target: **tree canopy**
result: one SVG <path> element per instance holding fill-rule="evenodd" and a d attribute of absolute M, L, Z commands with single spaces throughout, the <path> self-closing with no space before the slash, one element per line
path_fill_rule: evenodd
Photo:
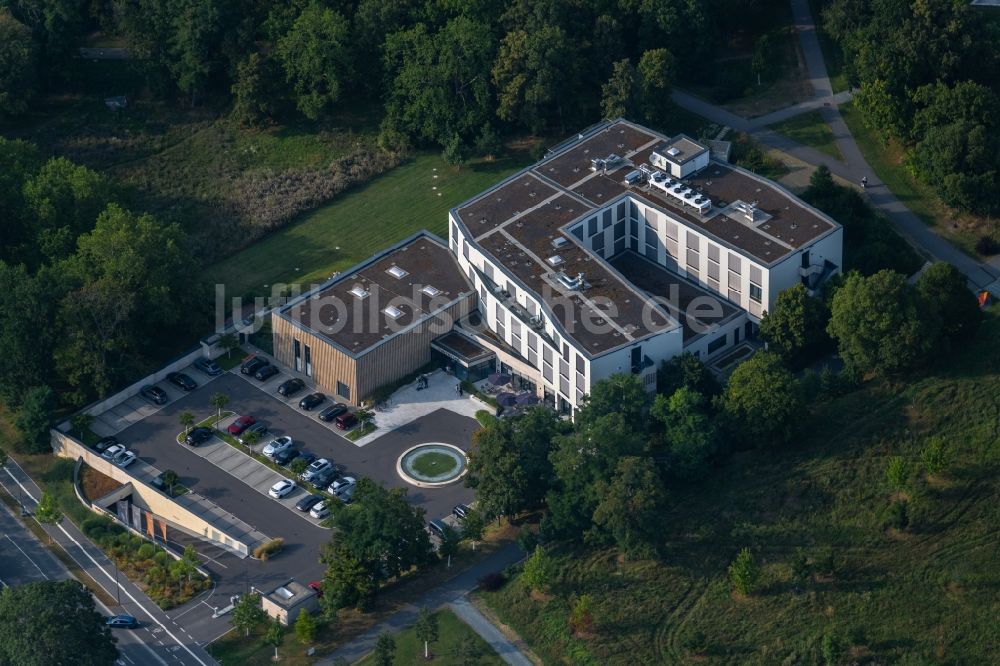
<path fill-rule="evenodd" d="M 116 642 L 103 618 L 96 610 L 94 601 L 88 590 L 75 580 L 28 583 L 0 590 L 0 662 L 20 666 L 46 666 L 50 664 L 71 663 L 83 666 L 106 666 L 118 658 Z"/>

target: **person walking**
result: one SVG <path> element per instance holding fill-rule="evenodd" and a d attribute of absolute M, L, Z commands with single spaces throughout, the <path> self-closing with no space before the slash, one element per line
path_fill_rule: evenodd
<path fill-rule="evenodd" d="M 861 180 L 862 188 L 866 189 L 868 181 L 867 176 L 863 176 Z"/>

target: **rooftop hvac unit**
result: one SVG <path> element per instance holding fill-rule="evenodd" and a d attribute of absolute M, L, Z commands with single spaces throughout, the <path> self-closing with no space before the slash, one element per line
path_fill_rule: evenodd
<path fill-rule="evenodd" d="M 556 277 L 561 285 L 570 290 L 579 290 L 584 288 L 585 284 L 582 273 L 578 273 L 575 277 L 570 277 L 564 272 L 559 272 Z"/>
<path fill-rule="evenodd" d="M 681 151 L 677 148 L 675 147 L 671 147 L 666 151 L 668 155 L 672 156 L 670 157 L 675 157 L 680 154 Z"/>
<path fill-rule="evenodd" d="M 552 246 L 557 249 L 564 247 L 569 244 L 569 240 L 563 236 L 556 236 L 551 242 Z"/>
<path fill-rule="evenodd" d="M 643 173 L 639 170 L 634 170 L 626 175 L 623 182 L 627 186 L 631 186 L 642 182 L 644 179 Z"/>

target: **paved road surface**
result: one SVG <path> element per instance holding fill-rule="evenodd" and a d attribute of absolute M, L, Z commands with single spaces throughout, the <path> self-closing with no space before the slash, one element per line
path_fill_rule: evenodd
<path fill-rule="evenodd" d="M 144 624 L 143 629 L 116 631 L 123 654 L 122 664 L 159 664 L 165 666 L 210 666 L 216 663 L 202 650 L 198 641 L 182 626 L 174 622 L 140 590 L 123 576 L 116 576 L 114 566 L 100 550 L 95 546 L 68 520 L 64 520 L 57 526 L 44 525 L 43 529 L 69 553 L 79 566 L 113 597 L 120 594 L 121 606 L 105 612 L 127 613 L 136 617 Z M 0 482 L 15 497 L 21 496 L 26 506 L 33 511 L 42 492 L 38 487 L 12 459 L 5 469 L 0 471 Z M 38 573 L 50 576 L 54 566 L 63 567 L 60 563 L 42 563 L 45 558 L 39 555 Z M 30 569 L 22 562 L 17 570 L 21 576 L 31 573 Z M 17 539 L 22 548 L 28 539 L 21 534 Z M 63 568 L 61 578 L 66 578 L 70 575 Z M 2 529 L 7 530 L 10 523 L 5 523 Z M 33 552 L 25 549 L 25 556 Z M 116 587 L 116 577 L 121 589 Z M 22 526 L 24 533 L 31 534 Z"/>
<path fill-rule="evenodd" d="M 533 666 L 532 662 L 486 617 L 468 601 L 467 595 L 449 603 L 448 606 L 455 612 L 458 617 L 489 643 L 505 662 L 514 666 Z"/>
<path fill-rule="evenodd" d="M 739 131 L 752 133 L 757 140 L 787 153 L 804 162 L 815 165 L 824 164 L 836 175 L 850 182 L 859 183 L 863 176 L 867 176 L 869 185 L 866 194 L 872 204 L 883 211 L 891 222 L 924 253 L 935 259 L 952 263 L 966 276 L 973 287 L 982 288 L 1000 279 L 1000 266 L 981 263 L 967 255 L 936 233 L 902 203 L 878 178 L 873 169 L 868 165 L 842 117 L 833 102 L 830 83 L 807 0 L 792 0 L 791 5 L 815 98 L 825 103 L 818 107 L 833 133 L 845 161 L 841 162 L 814 149 L 800 144 L 774 131 L 761 126 L 762 119 L 748 120 L 701 99 L 679 90 L 671 95 L 678 105 L 718 123 L 729 126 Z"/>
<path fill-rule="evenodd" d="M 428 592 L 414 604 L 401 609 L 365 633 L 339 649 L 320 663 L 329 665 L 337 658 L 346 659 L 349 663 L 353 663 L 372 651 L 379 635 L 384 632 L 396 633 L 415 624 L 420 607 L 435 609 L 460 599 L 476 588 L 478 579 L 486 573 L 498 571 L 523 559 L 523 554 L 516 544 L 510 544 L 450 581 Z M 507 653 L 507 648 L 502 646 L 503 653 Z"/>

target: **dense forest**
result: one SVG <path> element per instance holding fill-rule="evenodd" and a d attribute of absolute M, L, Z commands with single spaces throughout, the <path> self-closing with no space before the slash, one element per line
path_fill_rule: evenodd
<path fill-rule="evenodd" d="M 341 107 L 375 103 L 382 107 L 381 141 L 386 147 L 437 144 L 456 156 L 473 149 L 488 153 L 508 130 L 562 133 L 620 112 L 656 123 L 669 109 L 668 87 L 675 81 L 712 81 L 717 75 L 712 56 L 718 45 L 754 41 L 769 30 L 785 4 L 774 0 L 516 0 L 502 4 L 487 1 L 417 0 L 382 1 L 294 0 L 255 3 L 250 0 L 41 0 L 1 0 L 0 21 L 0 90 L 0 113 L 14 115 L 28 111 L 35 93 L 61 85 L 67 62 L 92 32 L 122 36 L 153 95 L 194 106 L 211 97 L 231 95 L 233 118 L 250 125 L 298 115 L 315 120 Z"/>
<path fill-rule="evenodd" d="M 888 0 L 830 0 L 822 12 L 824 28 L 843 49 L 847 76 L 858 89 L 854 100 L 868 124 L 886 140 L 893 139 L 908 147 L 908 167 L 915 176 L 934 187 L 947 204 L 983 215 L 995 215 L 1000 208 L 1000 88 L 1000 22 L 962 0 L 928 0 L 913 3 Z"/>

